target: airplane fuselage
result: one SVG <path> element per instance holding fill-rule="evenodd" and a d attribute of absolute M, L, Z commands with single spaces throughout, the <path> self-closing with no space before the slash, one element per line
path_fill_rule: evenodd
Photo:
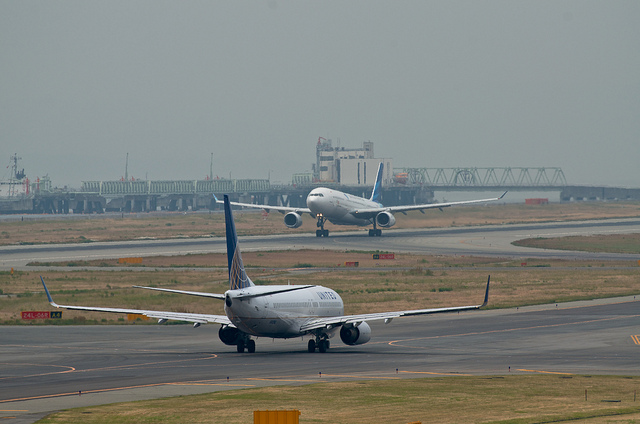
<path fill-rule="evenodd" d="M 378 208 L 382 207 L 381 204 L 364 198 L 328 188 L 320 187 L 312 190 L 307 197 L 307 206 L 315 216 L 323 216 L 332 223 L 338 225 L 354 225 L 365 226 L 373 224 L 371 219 L 361 219 L 357 218 L 350 213 L 355 210 Z"/>
<path fill-rule="evenodd" d="M 338 293 L 328 288 L 320 286 L 315 286 L 287 292 L 269 295 L 251 296 L 267 290 L 294 288 L 297 286 L 256 286 L 237 290 L 230 290 L 226 292 L 225 311 L 230 320 L 239 330 L 252 335 L 262 337 L 285 338 L 297 337 L 306 334 L 299 329 L 303 324 L 315 318 L 339 316 L 344 315 L 344 304 Z"/>

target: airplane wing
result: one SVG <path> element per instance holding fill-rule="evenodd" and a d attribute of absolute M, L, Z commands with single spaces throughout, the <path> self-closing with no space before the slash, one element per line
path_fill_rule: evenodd
<path fill-rule="evenodd" d="M 279 212 L 283 214 L 290 212 L 295 212 L 301 215 L 302 214 L 307 213 L 315 217 L 309 208 L 290 207 L 282 206 L 277 206 L 256 204 L 236 202 L 229 202 L 231 205 L 252 208 L 263 209 L 267 211 L 274 210 Z M 220 200 L 214 195 L 213 195 L 216 202 L 222 204 L 225 202 Z"/>
<path fill-rule="evenodd" d="M 62 308 L 72 310 L 78 310 L 116 313 L 137 314 L 160 320 L 178 320 L 190 322 L 197 324 L 216 323 L 226 325 L 231 325 L 229 318 L 225 315 L 220 315 L 200 314 L 176 312 L 165 311 L 143 310 L 136 309 L 120 308 L 91 307 L 87 306 L 61 305 L 54 302 L 50 293 L 42 277 L 41 280 L 47 296 L 49 303 L 56 308 Z M 224 294 L 221 298 L 224 299 Z"/>
<path fill-rule="evenodd" d="M 412 205 L 393 206 L 355 210 L 350 213 L 357 218 L 364 219 L 369 219 L 374 217 L 379 213 L 385 211 L 393 213 L 398 212 L 404 213 L 405 212 L 415 210 L 419 210 L 422 212 L 427 209 L 441 209 L 447 207 L 495 201 L 500 200 L 506 195 L 507 191 L 506 191 L 500 196 L 495 198 L 481 199 L 474 200 L 453 202 Z"/>
<path fill-rule="evenodd" d="M 385 323 L 389 323 L 392 319 L 400 317 L 441 313 L 454 312 L 479 309 L 487 305 L 488 302 L 490 275 L 487 282 L 484 301 L 481 305 L 463 306 L 455 307 L 424 309 L 399 311 L 352 315 L 341 316 L 313 319 L 301 326 L 301 331 L 306 332 L 324 328 L 328 329 L 347 324 L 353 324 L 357 326 L 361 323 L 366 321 L 381 320 L 385 320 Z"/>

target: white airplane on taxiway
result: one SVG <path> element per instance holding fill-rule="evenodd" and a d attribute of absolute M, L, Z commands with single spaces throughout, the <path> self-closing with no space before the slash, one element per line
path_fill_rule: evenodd
<path fill-rule="evenodd" d="M 253 208 L 259 208 L 267 211 L 275 210 L 284 214 L 284 223 L 289 228 L 299 228 L 302 224 L 302 215 L 306 213 L 311 215 L 317 222 L 316 237 L 327 237 L 330 231 L 324 228 L 326 220 L 336 225 L 353 225 L 364 226 L 373 225 L 373 229 L 369 229 L 369 236 L 381 236 L 382 232 L 378 227 L 388 228 L 396 224 L 396 220 L 393 213 L 398 212 L 404 213 L 408 211 L 418 210 L 422 212 L 427 209 L 441 209 L 447 207 L 501 200 L 507 192 L 496 198 L 440 203 L 393 206 L 384 206 L 380 203 L 383 168 L 383 163 L 380 163 L 371 197 L 368 199 L 325 187 L 314 188 L 308 195 L 306 199 L 307 208 L 276 206 L 236 202 L 231 202 L 232 205 Z M 213 195 L 218 204 L 223 202 Z"/>

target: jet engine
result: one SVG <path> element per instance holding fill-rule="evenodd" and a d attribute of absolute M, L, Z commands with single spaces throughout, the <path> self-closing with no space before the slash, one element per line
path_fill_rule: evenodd
<path fill-rule="evenodd" d="M 356 345 L 363 344 L 369 341 L 371 337 L 371 328 L 366 322 L 362 322 L 359 326 L 356 326 L 351 324 L 343 325 L 340 331 L 340 337 L 343 342 L 348 345 Z"/>
<path fill-rule="evenodd" d="M 301 226 L 302 224 L 302 218 L 298 213 L 294 212 L 288 212 L 284 217 L 284 221 L 285 225 L 289 228 L 297 228 Z"/>
<path fill-rule="evenodd" d="M 227 345 L 236 345 L 238 340 L 240 336 L 240 332 L 237 328 L 228 326 L 222 326 L 219 330 L 219 337 L 222 342 Z"/>
<path fill-rule="evenodd" d="M 385 211 L 384 211 L 377 214 L 375 220 L 376 218 L 376 222 L 377 226 L 382 227 L 390 227 L 396 224 L 396 220 L 394 216 L 394 215 L 389 212 Z"/>

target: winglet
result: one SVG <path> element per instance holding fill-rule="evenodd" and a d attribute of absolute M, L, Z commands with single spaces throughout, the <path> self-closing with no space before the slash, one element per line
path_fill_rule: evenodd
<path fill-rule="evenodd" d="M 212 193 L 214 199 L 216 203 L 224 203 L 224 202 L 218 199 L 214 193 Z"/>
<path fill-rule="evenodd" d="M 234 290 L 254 286 L 254 285 L 246 273 L 238 244 L 237 234 L 228 196 L 229 195 L 224 195 L 224 200 L 225 220 L 228 263 L 230 289 Z"/>
<path fill-rule="evenodd" d="M 488 304 L 489 292 L 490 280 L 490 276 L 489 274 L 487 282 L 485 295 L 483 304 L 479 307 L 481 308 L 484 307 Z"/>
<path fill-rule="evenodd" d="M 58 305 L 54 302 L 46 285 L 42 276 L 40 276 L 46 295 L 50 304 L 55 307 L 58 307 Z"/>
<path fill-rule="evenodd" d="M 509 191 L 505 191 L 498 199 L 499 200 L 503 198 L 507 193 Z"/>
<path fill-rule="evenodd" d="M 383 162 L 381 162 L 378 169 L 376 179 L 370 200 L 375 202 L 380 203 L 381 191 L 382 178 L 383 172 Z"/>

